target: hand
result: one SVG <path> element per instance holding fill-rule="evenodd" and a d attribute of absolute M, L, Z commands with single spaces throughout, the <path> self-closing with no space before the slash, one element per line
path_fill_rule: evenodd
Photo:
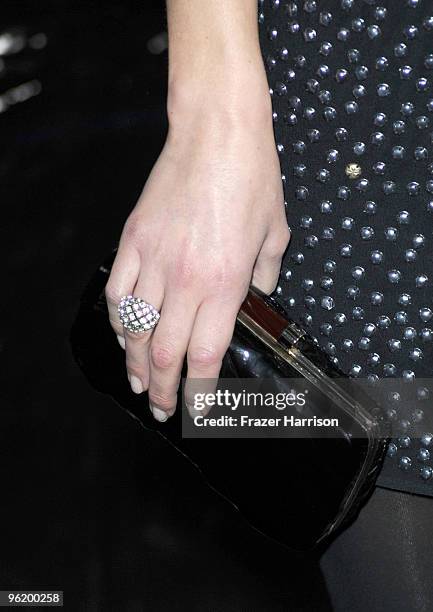
<path fill-rule="evenodd" d="M 150 406 L 156 420 L 163 421 L 174 413 L 183 360 L 187 353 L 187 381 L 198 378 L 217 379 L 223 358 L 232 337 L 237 314 L 251 283 L 269 294 L 277 284 L 282 258 L 290 237 L 285 215 L 281 172 L 273 134 L 271 113 L 261 113 L 257 118 L 246 112 L 237 114 L 234 119 L 209 109 L 204 117 L 198 116 L 170 129 L 163 149 L 149 176 L 142 193 L 123 230 L 118 251 L 106 289 L 111 324 L 126 352 L 126 367 L 132 390 L 138 394 L 148 389 Z M 118 318 L 117 307 L 121 297 L 128 294 L 140 297 L 160 311 L 161 317 L 154 330 L 135 335 L 124 329 Z"/>

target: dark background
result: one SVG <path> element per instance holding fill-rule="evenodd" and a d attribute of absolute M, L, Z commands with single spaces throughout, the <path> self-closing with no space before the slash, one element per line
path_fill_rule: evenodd
<path fill-rule="evenodd" d="M 82 289 L 90 275 L 116 242 L 127 215 L 134 204 L 163 143 L 166 130 L 165 104 L 167 65 L 164 3 L 150 0 L 90 2 L 60 0 L 31 2 L 3 1 L 0 11 L 0 51 L 7 32 L 15 41 L 0 63 L 1 139 L 0 174 L 2 218 L 1 239 L 6 265 L 2 279 L 0 355 L 2 362 L 0 481 L 2 485 L 0 541 L 0 589 L 63 589 L 67 611 L 210 610 L 328 610 L 326 593 L 314 557 L 289 551 L 250 528 L 234 510 L 204 485 L 196 471 L 157 435 L 144 430 L 109 399 L 92 390 L 72 360 L 68 338 Z M 27 82 L 42 89 L 38 95 L 18 103 L 15 87 Z"/>

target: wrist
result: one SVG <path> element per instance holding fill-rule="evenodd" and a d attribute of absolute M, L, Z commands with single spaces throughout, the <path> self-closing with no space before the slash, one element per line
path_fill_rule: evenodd
<path fill-rule="evenodd" d="M 184 78 L 174 78 L 169 84 L 167 100 L 167 113 L 169 128 L 176 131 L 191 123 L 195 124 L 200 123 L 211 125 L 215 123 L 233 127 L 245 123 L 267 126 L 272 123 L 272 106 L 269 88 L 263 67 L 263 72 L 251 68 L 240 70 L 239 76 L 228 73 L 218 80 L 214 75 L 208 79 Z"/>
<path fill-rule="evenodd" d="M 257 0 L 236 0 L 236 2 L 222 3 L 218 0 L 167 0 L 168 46 L 168 84 L 167 111 L 170 129 L 184 131 L 183 124 L 205 125 L 213 122 L 217 125 L 238 126 L 254 121 L 267 126 L 272 119 L 272 110 L 268 84 L 259 41 Z"/>

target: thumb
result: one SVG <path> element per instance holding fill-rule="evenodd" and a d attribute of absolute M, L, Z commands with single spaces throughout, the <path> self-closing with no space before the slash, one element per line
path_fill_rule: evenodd
<path fill-rule="evenodd" d="M 290 240 L 290 232 L 287 226 L 278 235 L 270 234 L 263 244 L 255 263 L 253 271 L 252 282 L 253 285 L 268 295 L 274 291 L 277 285 L 281 269 L 282 259 Z"/>

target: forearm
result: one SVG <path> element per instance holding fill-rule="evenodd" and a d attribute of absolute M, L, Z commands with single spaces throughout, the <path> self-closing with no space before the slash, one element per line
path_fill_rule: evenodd
<path fill-rule="evenodd" d="M 176 124 L 179 117 L 207 115 L 216 112 L 239 121 L 239 113 L 245 113 L 249 116 L 269 118 L 271 112 L 268 86 L 259 43 L 257 17 L 257 0 L 167 0 L 167 12 L 169 43 L 169 63 L 167 108 L 170 125 Z"/>

